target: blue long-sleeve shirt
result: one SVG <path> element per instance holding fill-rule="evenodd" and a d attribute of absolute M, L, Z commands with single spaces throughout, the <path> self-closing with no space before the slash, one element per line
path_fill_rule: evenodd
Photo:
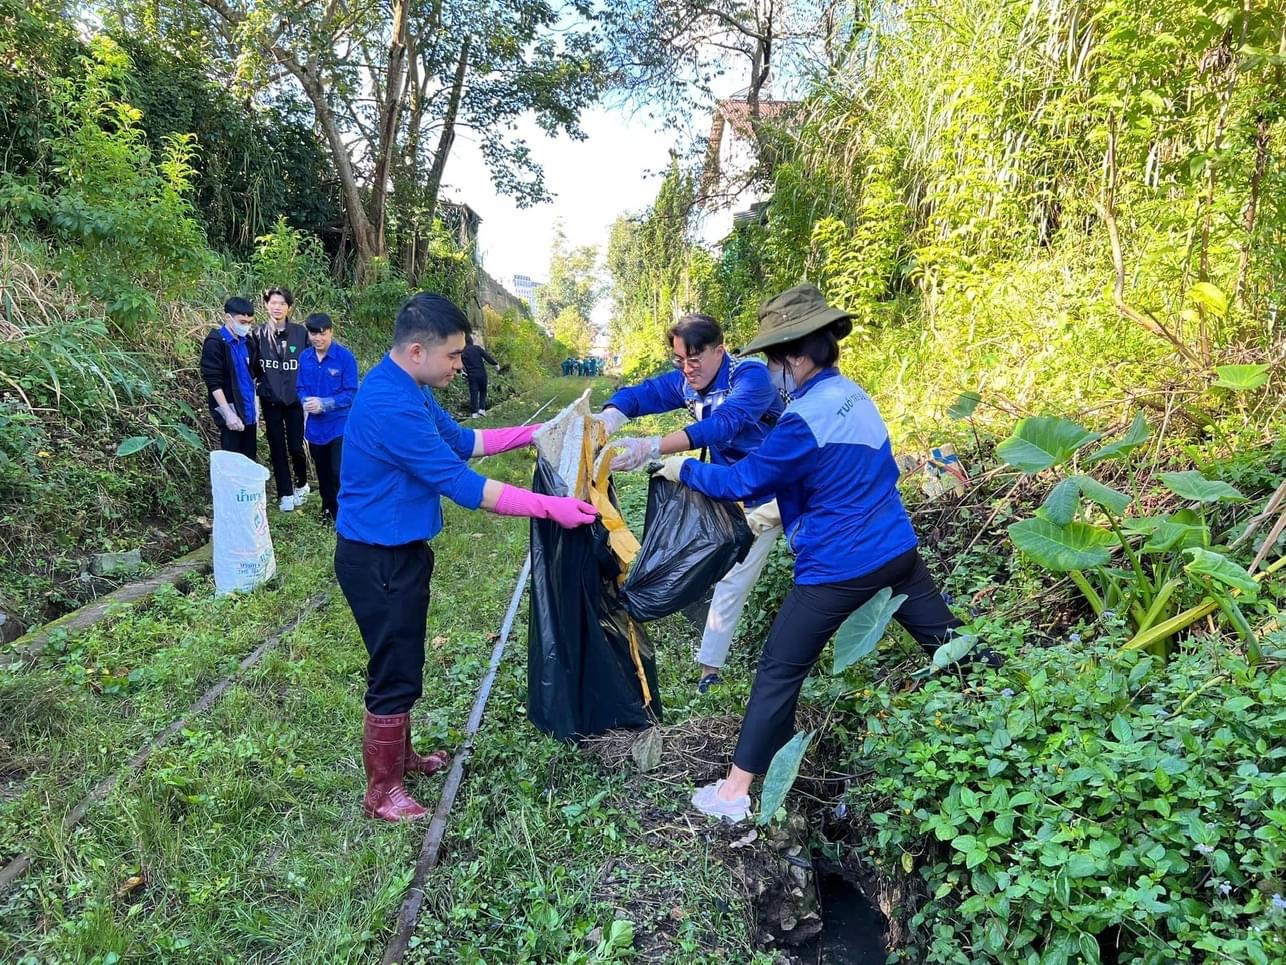
<path fill-rule="evenodd" d="M 750 500 L 776 496 L 788 542 L 796 556 L 795 582 L 810 585 L 838 582 L 867 574 L 917 545 L 917 539 L 896 487 L 898 476 L 888 431 L 872 401 L 861 388 L 831 367 L 798 388 L 779 421 L 755 452 L 730 467 L 689 460 L 682 465 L 681 482 L 713 498 Z"/>
<path fill-rule="evenodd" d="M 356 395 L 346 425 L 336 528 L 343 538 L 371 544 L 390 546 L 431 539 L 442 529 L 441 495 L 469 509 L 480 508 L 486 479 L 469 468 L 464 460 L 473 451 L 473 431 L 460 428 L 388 355 L 367 374 Z"/>
<path fill-rule="evenodd" d="M 687 407 L 695 421 L 684 430 L 694 448 L 708 448 L 712 463 L 728 466 L 744 458 L 759 446 L 784 409 L 782 399 L 770 382 L 766 365 L 758 359 L 738 358 L 726 353 L 717 373 L 705 390 L 697 391 L 688 384 L 678 369 L 644 381 L 636 386 L 620 388 L 605 404 L 632 418 Z"/>
<path fill-rule="evenodd" d="M 311 345 L 302 352 L 297 380 L 297 393 L 299 398 L 316 397 L 322 400 L 323 412 L 308 415 L 305 431 L 305 440 L 318 445 L 328 444 L 343 435 L 349 411 L 358 388 L 358 369 L 356 359 L 348 349 L 333 340 L 324 358 L 319 360 L 316 351 Z"/>

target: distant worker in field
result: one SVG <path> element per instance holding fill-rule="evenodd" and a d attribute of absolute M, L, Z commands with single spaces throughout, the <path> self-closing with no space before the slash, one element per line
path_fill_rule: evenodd
<path fill-rule="evenodd" d="M 305 320 L 310 347 L 302 353 L 297 388 L 306 418 L 305 436 L 316 474 L 321 498 L 323 518 L 332 526 L 338 513 L 338 495 L 344 428 L 359 382 L 356 358 L 346 347 L 334 340 L 332 318 L 325 313 L 314 313 Z"/>
<path fill-rule="evenodd" d="M 477 475 L 463 460 L 527 446 L 540 425 L 480 430 L 463 429 L 449 417 L 428 390 L 447 386 L 460 370 L 470 326 L 461 309 L 440 294 L 419 293 L 403 304 L 396 318 L 392 350 L 364 377 L 346 423 L 334 565 L 337 580 L 348 602 L 368 652 L 368 684 L 365 696 L 363 760 L 368 782 L 363 809 L 368 816 L 391 821 L 421 818 L 427 813 L 403 788 L 405 772 L 432 774 L 446 766 L 450 756 L 443 749 L 422 757 L 412 749 L 410 711 L 423 690 L 424 643 L 434 557 L 428 543 L 442 528 L 441 496 L 469 509 L 484 509 L 503 515 L 550 519 L 567 528 L 593 523 L 597 515 L 592 505 L 574 498 L 543 495 Z"/>
<path fill-rule="evenodd" d="M 209 409 L 220 432 L 220 449 L 239 453 L 254 461 L 257 457 L 255 389 L 253 370 L 251 332 L 254 310 L 250 302 L 243 297 L 232 297 L 225 300 L 223 324 L 209 333 L 204 340 L 200 360 L 200 374 L 207 388 Z"/>
<path fill-rule="evenodd" d="M 572 362 L 570 358 L 565 358 L 560 365 L 562 377 L 567 377 L 571 374 L 572 368 Z"/>
<path fill-rule="evenodd" d="M 470 396 L 470 419 L 486 415 L 488 403 L 487 397 L 488 381 L 487 364 L 493 366 L 498 372 L 500 368 L 498 361 L 471 335 L 467 335 L 465 348 L 461 358 Z"/>
<path fill-rule="evenodd" d="M 931 651 L 946 641 L 960 621 L 952 614 L 917 550 L 917 538 L 897 491 L 898 473 L 886 427 L 868 394 L 838 371 L 839 341 L 851 331 L 851 315 L 828 305 L 818 288 L 804 284 L 776 296 L 759 308 L 759 332 L 745 351 L 764 351 L 781 373 L 792 402 L 753 452 L 734 464 L 706 463 L 680 455 L 666 459 L 659 474 L 720 500 L 761 500 L 775 495 L 795 559 L 794 584 L 782 604 L 763 647 L 728 777 L 695 792 L 693 806 L 710 816 L 739 822 L 750 813 L 749 789 L 755 776 L 764 774 L 777 751 L 792 738 L 800 687 L 831 636 L 851 613 L 885 587 L 906 597 L 894 616 L 921 645 Z"/>
<path fill-rule="evenodd" d="M 686 408 L 694 420 L 687 428 L 662 436 L 617 438 L 610 444 L 622 451 L 611 462 L 612 471 L 636 470 L 669 454 L 696 449 L 708 450 L 713 465 L 734 466 L 756 450 L 784 410 L 783 398 L 771 383 L 768 369 L 761 359 L 736 357 L 725 350 L 723 333 L 715 318 L 696 314 L 684 317 L 669 329 L 666 343 L 673 353 L 673 371 L 616 391 L 598 417 L 611 435 L 632 418 Z M 720 672 L 726 660 L 740 615 L 782 527 L 771 491 L 746 500 L 747 519 L 756 538 L 745 558 L 716 585 L 697 657 L 699 694 L 722 682 Z"/>
<path fill-rule="evenodd" d="M 295 300 L 289 288 L 271 287 L 262 294 L 269 320 L 253 333 L 258 391 L 281 511 L 288 512 L 302 505 L 309 492 L 306 456 L 304 450 L 304 412 L 296 391 L 300 357 L 309 344 L 305 327 L 288 319 Z"/>

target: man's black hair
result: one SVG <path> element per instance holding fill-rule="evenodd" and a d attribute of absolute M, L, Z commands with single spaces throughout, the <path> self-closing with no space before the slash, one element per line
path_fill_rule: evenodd
<path fill-rule="evenodd" d="M 253 306 L 249 300 L 243 297 L 237 296 L 232 296 L 227 299 L 224 304 L 224 310 L 227 315 L 240 315 L 253 316 L 254 312 Z"/>
<path fill-rule="evenodd" d="M 457 333 L 471 334 L 471 326 L 465 314 L 449 299 L 436 293 L 419 292 L 401 306 L 396 317 L 393 344 L 395 348 L 401 348 L 413 342 L 429 345 L 436 344 Z"/>
<path fill-rule="evenodd" d="M 688 354 L 696 354 L 716 345 L 724 344 L 724 336 L 720 325 L 713 317 L 703 314 L 690 314 L 682 318 L 667 330 L 667 346 L 672 346 L 674 339 L 679 338 L 683 343 Z"/>
<path fill-rule="evenodd" d="M 333 328 L 333 321 L 329 315 L 325 313 L 313 313 L 307 317 L 304 323 L 307 330 L 311 332 L 319 332 L 329 330 Z"/>
<path fill-rule="evenodd" d="M 293 307 L 294 301 L 294 297 L 290 289 L 278 286 L 274 286 L 264 290 L 263 295 L 263 300 L 266 304 L 269 299 L 275 295 L 280 295 L 289 307 Z"/>

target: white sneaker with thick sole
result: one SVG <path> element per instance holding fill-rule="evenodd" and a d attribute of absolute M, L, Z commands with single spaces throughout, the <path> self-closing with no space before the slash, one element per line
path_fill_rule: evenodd
<path fill-rule="evenodd" d="M 297 505 L 301 505 L 310 493 L 310 486 L 306 483 L 301 486 L 296 488 L 294 494 Z"/>
<path fill-rule="evenodd" d="M 279 502 L 279 509 L 283 512 L 293 512 L 297 504 L 294 495 L 291 495 L 282 497 Z"/>
<path fill-rule="evenodd" d="M 743 795 L 732 802 L 719 799 L 718 792 L 724 781 L 720 780 L 697 790 L 690 801 L 696 809 L 709 817 L 735 824 L 745 820 L 750 816 L 751 804 L 749 795 Z"/>

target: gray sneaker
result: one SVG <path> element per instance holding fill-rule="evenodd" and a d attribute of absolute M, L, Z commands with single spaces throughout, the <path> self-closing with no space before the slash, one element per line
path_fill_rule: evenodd
<path fill-rule="evenodd" d="M 721 780 L 696 790 L 691 800 L 692 805 L 699 811 L 707 816 L 734 824 L 746 820 L 750 815 L 751 803 L 748 795 L 744 795 L 732 801 L 725 801 L 719 798 L 718 792 L 724 781 Z"/>

